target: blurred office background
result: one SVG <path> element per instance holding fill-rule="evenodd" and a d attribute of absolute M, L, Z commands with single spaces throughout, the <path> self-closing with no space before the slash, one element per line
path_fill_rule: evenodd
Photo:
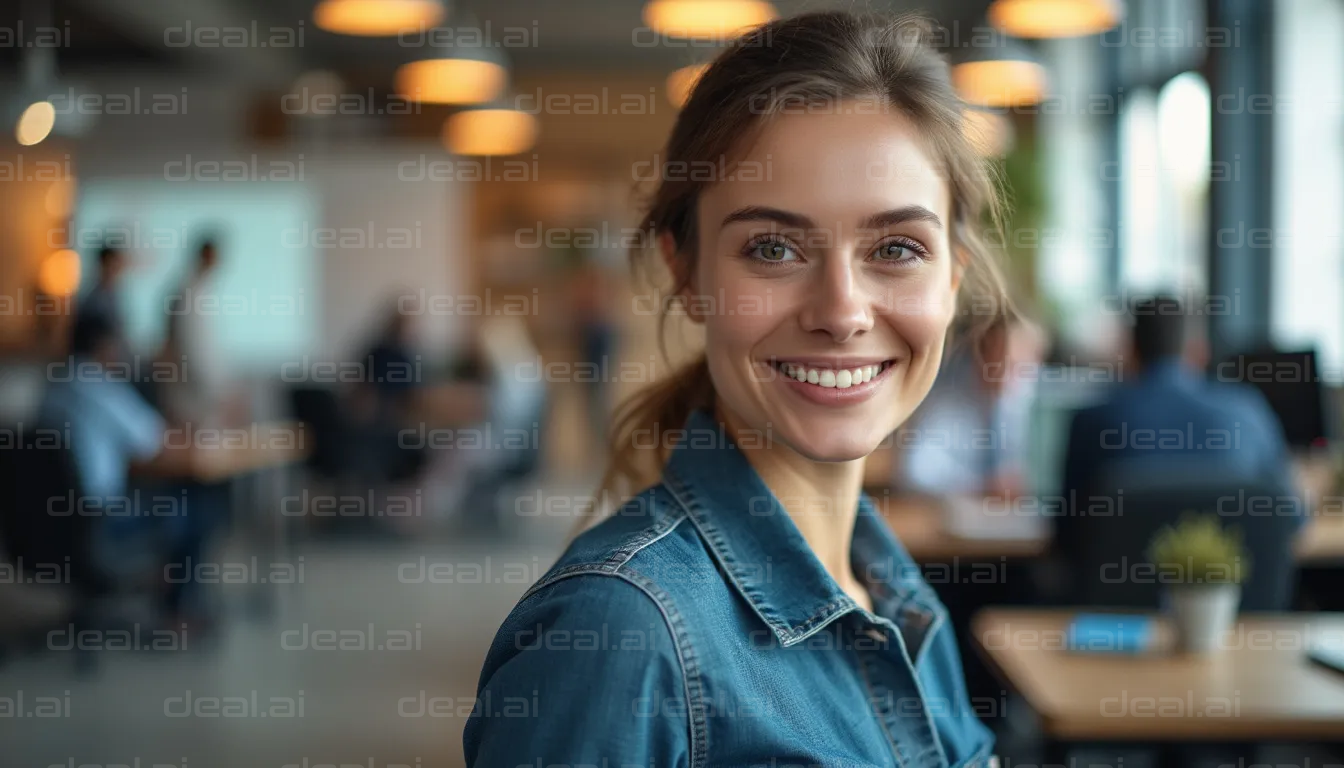
<path fill-rule="evenodd" d="M 695 348 L 692 334 L 671 334 L 668 361 L 659 349 L 655 289 L 629 275 L 626 252 L 653 240 L 640 226 L 637 192 L 658 174 L 661 146 L 700 67 L 742 23 L 853 2 L 704 0 L 679 17 L 674 0 L 21 0 L 0 8 L 0 431 L 5 488 L 0 551 L 0 765 L 461 766 L 461 736 L 488 641 L 516 599 L 561 550 L 602 469 L 602 433 L 613 405 Z M 1215 504 L 1251 481 L 1186 464 L 1161 488 L 1132 483 L 1126 514 L 1069 535 L 1109 545 L 1062 552 L 1073 415 L 1143 375 L 1132 350 L 1133 300 L 1162 294 L 1187 314 L 1197 376 L 1257 393 L 1293 475 L 1274 500 L 1255 568 L 1276 586 L 1241 607 L 1308 623 L 1344 609 L 1344 505 L 1338 502 L 1339 393 L 1344 360 L 1344 0 L 869 0 L 860 9 L 924 12 L 939 22 L 978 147 L 1002 168 L 1012 204 L 1003 248 L 1024 318 L 991 350 L 972 350 L 968 392 L 946 375 L 916 422 L 868 461 L 869 489 L 954 615 L 972 689 L 1011 766 L 1069 754 L 1127 767 L 1174 759 L 1156 743 L 1189 747 L 1176 764 L 1224 759 L 1226 742 L 1257 748 L 1276 764 L 1344 763 L 1344 673 L 1310 661 L 1306 642 L 1267 662 L 1241 655 L 1209 674 L 1209 661 L 999 656 L 1014 624 L 1050 633 L 1075 610 L 1157 611 L 1157 590 L 1091 590 L 1075 569 L 1143 560 L 1145 536 L 1189 507 L 1244 525 L 1253 515 Z M 1222 730 L 1194 726 L 1196 702 L 1148 732 L 1090 700 L 1088 690 L 1160 701 L 1233 696 L 1240 708 Z M 926 449 L 930 437 L 978 427 L 957 417 L 990 402 L 982 432 L 996 448 L 992 473 L 973 451 Z M 1200 453 L 1179 412 L 1168 420 L 1181 447 L 1165 452 L 1151 423 L 1148 459 Z M 67 397 L 88 389 L 101 406 L 81 412 Z M 1050 680 L 1104 681 L 1084 690 L 1045 688 Z M 100 467 L 99 491 L 87 488 L 90 461 Z M 124 404 L 127 385 L 147 407 Z"/>

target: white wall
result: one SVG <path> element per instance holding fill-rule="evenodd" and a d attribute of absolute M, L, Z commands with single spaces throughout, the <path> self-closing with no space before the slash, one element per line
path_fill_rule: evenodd
<path fill-rule="evenodd" d="M 430 296 L 458 297 L 468 291 L 470 262 L 466 252 L 469 191 L 465 183 L 421 172 L 423 165 L 451 159 L 438 143 L 366 139 L 322 140 L 323 131 L 304 130 L 305 139 L 276 144 L 257 144 L 246 133 L 251 95 L 218 84 L 137 77 L 142 106 L 155 94 L 175 94 L 187 87 L 186 111 L 170 115 L 100 115 L 74 144 L 74 167 L 81 184 L 140 180 L 186 196 L 193 190 L 246 189 L 249 183 L 287 190 L 312 202 L 319 212 L 316 220 L 300 223 L 285 234 L 283 249 L 309 248 L 315 268 L 314 295 L 304 305 L 313 315 L 312 359 L 345 359 L 361 353 L 390 294 L 397 289 L 423 290 Z M 417 317 L 417 329 L 428 363 L 442 359 L 464 328 L 461 315 L 442 314 Z M 130 93 L 137 86 L 106 82 L 84 84 L 88 90 L 101 93 Z M 246 168 L 240 179 L 229 167 Z M 340 130 L 346 136 L 370 131 Z"/>

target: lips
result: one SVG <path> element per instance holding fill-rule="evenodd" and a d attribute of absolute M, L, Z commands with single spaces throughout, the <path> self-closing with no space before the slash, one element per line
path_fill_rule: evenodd
<path fill-rule="evenodd" d="M 894 361 L 885 360 L 880 362 L 860 365 L 848 365 L 840 367 L 802 363 L 774 361 L 774 367 L 786 376 L 790 377 L 799 382 L 824 388 L 846 389 L 866 383 L 881 375 Z"/>
<path fill-rule="evenodd" d="M 870 357 L 866 358 L 842 358 L 824 359 L 802 358 L 785 359 L 773 358 L 768 361 L 769 365 L 780 374 L 777 379 L 781 385 L 810 403 L 828 406 L 848 406 L 863 402 L 876 395 L 900 360 Z"/>

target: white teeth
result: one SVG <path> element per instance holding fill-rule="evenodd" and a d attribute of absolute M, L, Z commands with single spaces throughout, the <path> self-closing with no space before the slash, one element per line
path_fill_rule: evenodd
<path fill-rule="evenodd" d="M 814 369 L 795 364 L 786 363 L 779 366 L 784 374 L 799 381 L 828 388 L 846 389 L 870 381 L 883 371 L 884 364 L 862 366 L 852 369 Z"/>

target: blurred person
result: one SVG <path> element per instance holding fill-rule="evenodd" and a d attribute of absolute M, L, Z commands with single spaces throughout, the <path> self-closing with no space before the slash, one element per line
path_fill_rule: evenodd
<path fill-rule="evenodd" d="M 121 371 L 118 334 L 111 317 L 100 312 L 78 314 L 72 330 L 70 348 L 76 375 L 47 383 L 39 411 L 39 421 L 54 428 L 69 428 L 72 453 L 83 492 L 86 497 L 112 504 L 126 500 L 127 474 L 133 462 L 146 462 L 157 456 L 162 448 L 166 423 L 157 411 L 140 396 Z"/>
<path fill-rule="evenodd" d="M 571 307 L 579 338 L 581 351 L 580 362 L 586 371 L 594 372 L 591 378 L 585 381 L 590 425 L 594 434 L 601 440 L 605 439 L 609 418 L 609 393 L 613 390 L 609 378 L 615 375 L 613 357 L 616 351 L 618 328 L 609 308 L 610 294 L 613 289 L 602 265 L 593 257 L 584 258 L 578 271 L 571 282 Z"/>
<path fill-rule="evenodd" d="M 99 270 L 96 282 L 77 307 L 77 314 L 100 317 L 103 323 L 110 327 L 113 335 L 116 339 L 116 360 L 124 361 L 129 359 L 125 334 L 124 320 L 118 295 L 122 278 L 128 267 L 129 258 L 122 248 L 105 244 L 98 250 L 97 259 Z"/>
<path fill-rule="evenodd" d="M 485 396 L 480 404 L 481 418 L 471 426 L 486 436 L 481 449 L 462 452 L 451 467 L 465 493 L 461 506 L 465 533 L 494 536 L 505 533 L 498 500 L 504 488 L 529 476 L 539 468 L 543 435 L 542 424 L 547 398 L 547 385 L 541 378 L 524 374 L 541 358 L 526 322 L 517 315 L 484 318 L 476 328 L 473 347 L 479 357 L 480 373 Z"/>
<path fill-rule="evenodd" d="M 165 297 L 164 306 L 167 317 L 165 340 L 159 356 L 160 362 L 179 374 L 170 381 L 160 382 L 156 388 L 157 401 L 170 423 L 186 428 L 193 436 L 204 430 L 241 426 L 249 417 L 245 391 L 235 386 L 217 339 L 217 310 L 209 309 L 214 291 L 220 258 L 218 241 L 212 233 L 200 236 L 193 247 L 186 276 L 178 291 Z M 170 562 L 189 568 L 200 561 L 208 544 L 229 520 L 232 509 L 232 487 L 230 481 L 206 482 L 190 479 L 167 482 L 166 492 L 185 495 L 189 525 L 170 556 Z M 213 619 L 209 607 L 201 604 L 193 580 L 173 582 L 168 591 L 167 605 L 171 614 L 207 624 Z"/>
<path fill-rule="evenodd" d="M 625 402 L 618 412 L 605 474 L 588 524 L 547 573 L 524 594 L 498 632 L 484 662 L 476 701 L 528 701 L 536 716 L 509 718 L 474 712 L 463 733 L 467 765 L 494 766 L 548 762 L 659 765 L 747 765 L 773 762 L 834 763 L 837 755 L 866 764 L 990 766 L 995 738 L 972 711 L 947 610 L 861 488 L 865 458 L 912 413 L 933 385 L 958 302 L 982 299 L 1009 312 L 999 266 L 976 232 L 996 197 L 989 176 L 960 128 L 961 105 L 924 21 L 868 21 L 840 11 L 770 21 L 725 50 L 699 78 L 660 155 L 671 168 L 732 162 L 733 176 L 669 176 L 653 192 L 646 222 L 675 283 L 670 295 L 705 332 L 704 355 Z M 994 317 L 982 316 L 963 332 L 973 339 Z M 877 702 L 874 689 L 903 704 L 898 712 Z"/>
<path fill-rule="evenodd" d="M 218 244 L 212 235 L 200 239 L 195 246 L 186 278 L 178 291 L 165 297 L 164 307 L 167 317 L 165 340 L 159 356 L 161 362 L 176 367 L 180 374 L 159 388 L 158 397 L 163 410 L 172 423 L 202 427 L 235 426 L 248 420 L 244 393 L 233 386 L 227 362 L 219 346 L 216 332 L 217 310 L 207 310 L 214 288 L 213 282 L 219 263 Z"/>
<path fill-rule="evenodd" d="M 417 474 L 425 465 L 425 451 L 403 447 L 400 432 L 416 421 L 418 396 L 422 385 L 419 357 L 413 347 L 414 330 L 413 315 L 401 311 L 401 301 L 399 296 L 390 300 L 379 322 L 376 336 L 360 360 L 366 372 L 347 394 L 351 405 L 350 425 L 354 433 L 353 448 L 360 471 L 366 480 L 379 483 L 405 480 Z"/>
<path fill-rule="evenodd" d="M 909 431 L 897 441 L 903 489 L 940 496 L 959 495 L 1016 497 L 1023 492 L 1031 404 L 1035 393 L 1035 379 L 1025 369 L 1040 364 L 1044 350 L 1043 335 L 1037 326 L 1019 316 L 988 329 L 978 347 L 961 346 L 950 354 L 929 394 L 911 420 Z"/>
<path fill-rule="evenodd" d="M 360 382 L 363 395 L 371 401 L 365 406 L 372 409 L 374 418 L 400 424 L 410 419 L 416 387 L 421 385 L 417 360 L 413 345 L 414 328 L 411 316 L 401 311 L 399 300 L 389 303 L 376 338 L 362 359 L 368 365 L 366 378 Z"/>
<path fill-rule="evenodd" d="M 186 455 L 167 456 L 164 450 L 166 422 L 125 377 L 118 355 L 119 338 L 109 318 L 100 312 L 78 315 L 73 328 L 70 347 L 78 375 L 49 383 L 40 406 L 38 422 L 52 429 L 69 430 L 71 451 L 80 488 L 79 509 L 101 511 L 93 528 L 92 552 L 100 571 L 112 574 L 129 553 L 149 547 L 156 565 L 166 565 L 191 558 L 198 563 L 207 531 L 200 526 L 200 516 L 188 508 L 175 508 L 170 515 L 138 508 L 142 497 L 129 491 L 129 475 L 133 466 L 153 463 L 162 458 L 165 471 L 179 471 L 186 465 L 173 463 Z M 173 626 L 181 617 L 187 585 L 164 583 L 161 607 Z"/>
<path fill-rule="evenodd" d="M 1068 500 L 1085 491 L 1109 467 L 1131 459 L 1150 458 L 1157 454 L 1164 458 L 1197 457 L 1246 474 L 1271 477 L 1285 489 L 1295 488 L 1290 454 L 1279 422 L 1259 391 L 1249 385 L 1209 382 L 1204 375 L 1209 353 L 1200 315 L 1190 311 L 1176 298 L 1164 295 L 1133 300 L 1130 312 L 1133 322 L 1123 380 L 1115 384 L 1105 402 L 1077 411 L 1070 426 L 1063 478 L 1063 498 Z M 1129 438 L 1135 434 L 1188 436 L 1192 439 L 1146 441 Z M 1237 438 L 1215 448 L 1209 438 L 1220 434 Z"/>

